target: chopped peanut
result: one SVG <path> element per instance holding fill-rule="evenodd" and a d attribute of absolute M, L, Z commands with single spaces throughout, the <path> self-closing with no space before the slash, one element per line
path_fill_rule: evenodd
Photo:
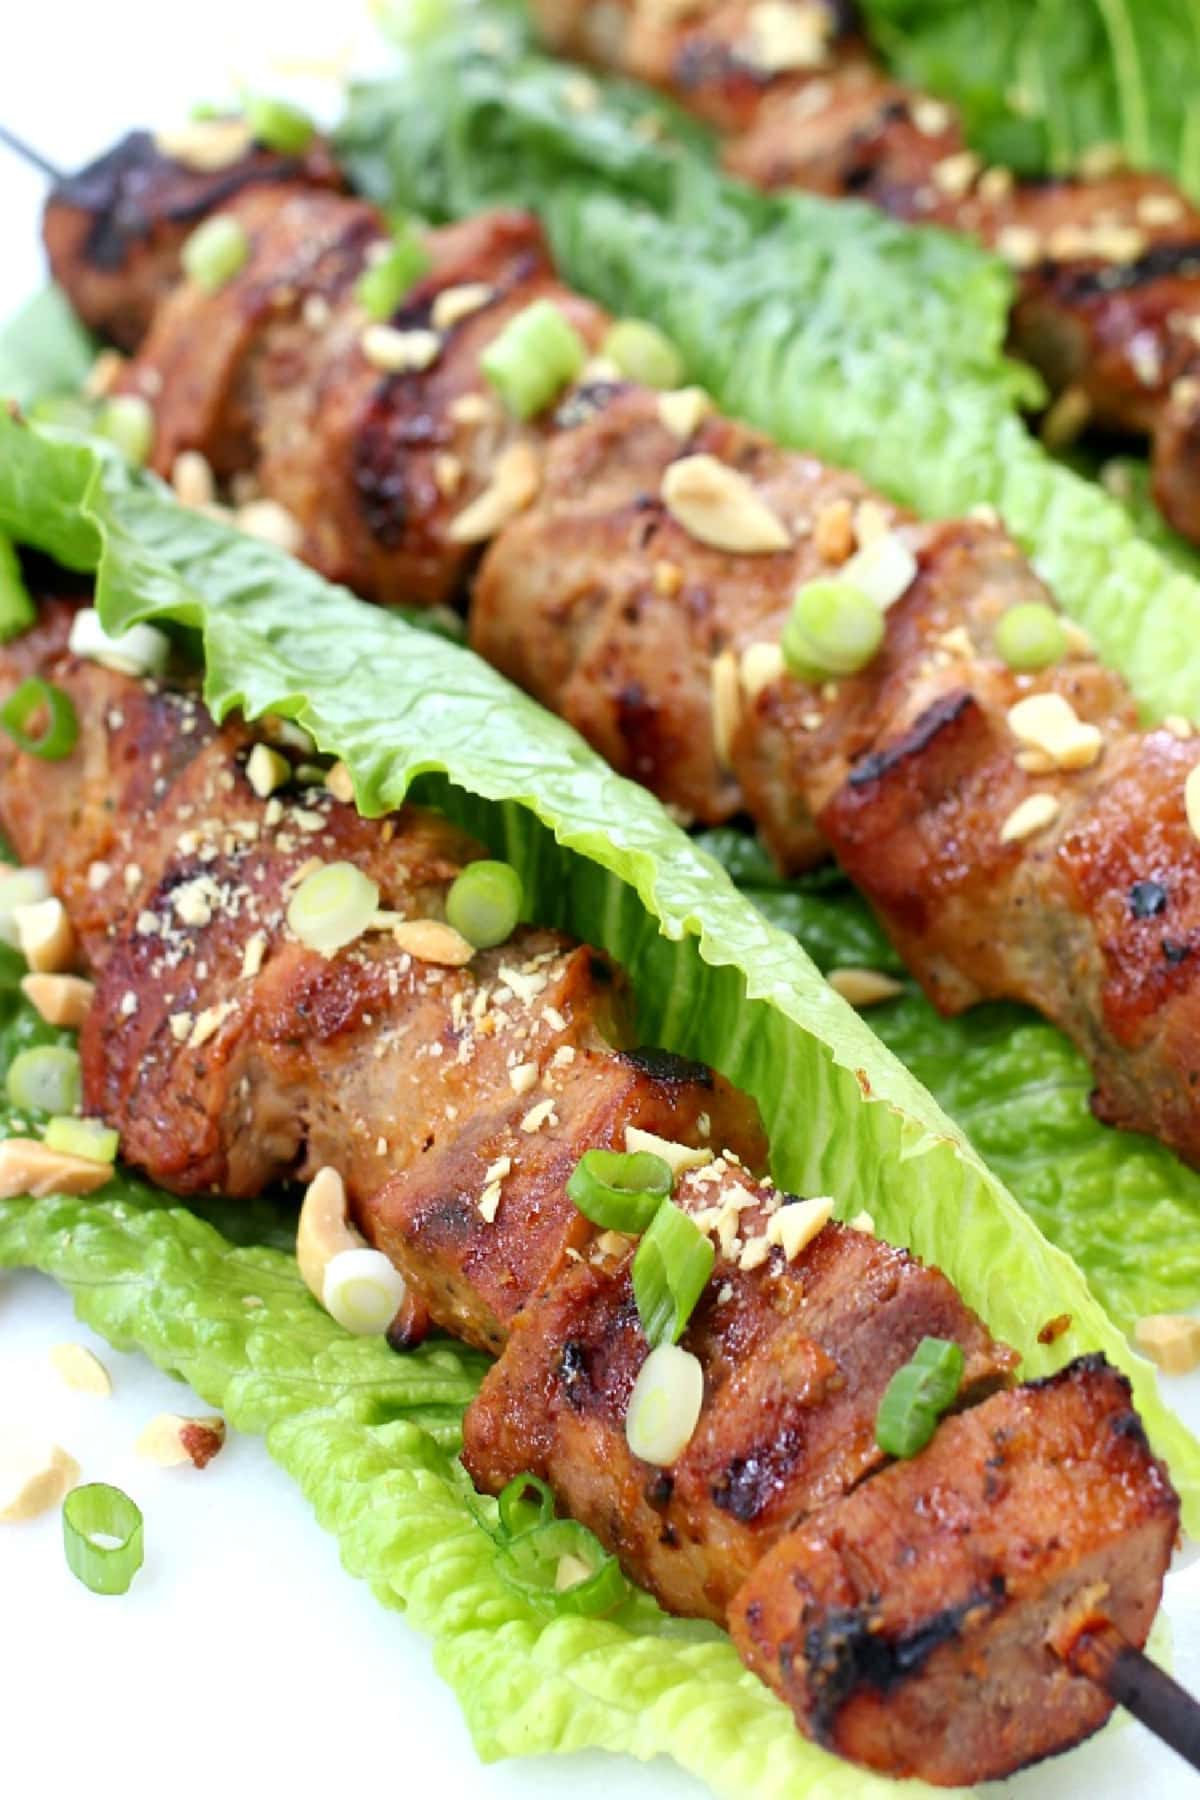
<path fill-rule="evenodd" d="M 15 1137 L 0 1141 L 0 1199 L 66 1194 L 80 1195 L 93 1192 L 113 1178 L 112 1165 L 51 1150 L 40 1140 Z"/>
<path fill-rule="evenodd" d="M 55 1369 L 67 1386 L 76 1391 L 106 1397 L 112 1393 L 112 1381 L 107 1369 L 89 1349 L 79 1343 L 66 1343 L 55 1346 L 50 1353 L 50 1359 Z"/>
<path fill-rule="evenodd" d="M 682 457 L 668 466 L 662 478 L 661 495 L 667 511 L 695 541 L 732 553 L 765 554 L 788 549 L 791 540 L 782 520 L 759 495 L 747 476 L 707 453 Z"/>
<path fill-rule="evenodd" d="M 77 1484 L 80 1472 L 78 1463 L 59 1446 L 25 1441 L 6 1431 L 4 1443 L 0 1448 L 0 1522 L 11 1523 L 22 1522 L 36 1517 L 59 1505 L 68 1491 Z"/>
<path fill-rule="evenodd" d="M 541 478 L 539 460 L 531 445 L 519 441 L 506 448 L 497 459 L 492 483 L 460 512 L 449 525 L 446 536 L 453 542 L 463 544 L 483 542 L 494 535 L 529 506 L 537 494 Z"/>
<path fill-rule="evenodd" d="M 1200 1317 L 1183 1314 L 1160 1314 L 1143 1317 L 1137 1321 L 1134 1332 L 1135 1344 L 1167 1374 L 1184 1374 L 1200 1366 Z"/>
<path fill-rule="evenodd" d="M 205 1467 L 224 1445 L 226 1433 L 225 1421 L 219 1416 L 192 1417 L 163 1413 L 151 1420 L 138 1437 L 135 1448 L 139 1455 L 160 1467 L 173 1467 L 188 1464 L 198 1469 Z"/>
<path fill-rule="evenodd" d="M 69 967 L 75 956 L 75 935 L 62 901 L 53 896 L 45 900 L 15 907 L 12 914 L 20 948 L 32 970 L 39 973 L 58 973 Z"/>
<path fill-rule="evenodd" d="M 831 969 L 827 978 L 829 986 L 853 1007 L 862 1008 L 896 997 L 905 991 L 904 984 L 884 972 L 867 968 L 846 967 Z"/>
<path fill-rule="evenodd" d="M 451 926 L 440 921 L 430 919 L 402 920 L 392 927 L 393 937 L 398 946 L 419 961 L 451 967 L 465 966 L 474 954 L 474 947 Z"/>
<path fill-rule="evenodd" d="M 44 1021 L 53 1025 L 76 1029 L 81 1026 L 91 1005 L 95 991 L 93 983 L 81 977 L 66 974 L 32 973 L 22 978 L 21 990 Z"/>

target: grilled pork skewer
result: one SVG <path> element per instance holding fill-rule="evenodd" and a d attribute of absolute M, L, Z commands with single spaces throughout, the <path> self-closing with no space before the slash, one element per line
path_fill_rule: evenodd
<path fill-rule="evenodd" d="M 1050 429 L 1072 436 L 1087 424 L 1151 439 L 1155 499 L 1172 526 L 1193 540 L 1200 539 L 1200 211 L 1163 177 L 1118 170 L 1089 177 L 1017 180 L 1004 168 L 986 168 L 971 151 L 952 107 L 900 85 L 879 68 L 842 0 L 696 0 L 693 5 L 663 6 L 660 0 L 532 0 L 532 10 L 547 42 L 557 50 L 651 83 L 725 134 L 724 161 L 730 172 L 765 188 L 795 187 L 865 200 L 906 221 L 935 223 L 976 237 L 1010 261 L 1018 280 L 1010 342 L 1062 398 Z"/>
<path fill-rule="evenodd" d="M 336 1167 L 365 1236 L 391 1256 L 410 1284 L 409 1337 L 425 1317 L 501 1355 L 466 1419 L 466 1461 L 481 1486 L 494 1491 L 532 1468 L 667 1607 L 731 1623 L 741 1649 L 790 1702 L 802 1731 L 870 1766 L 951 1783 L 997 1775 L 1074 1743 L 1106 1718 L 1113 1702 L 1052 1647 L 1078 1617 L 1144 1643 L 1178 1524 L 1178 1503 L 1131 1410 L 1128 1383 L 1099 1358 L 1083 1358 L 1050 1380 L 1009 1389 L 1015 1354 L 995 1341 L 940 1274 L 864 1232 L 831 1223 L 788 1242 L 786 1197 L 759 1174 L 764 1147 L 752 1104 L 707 1068 L 613 1048 L 621 980 L 606 958 L 556 932 L 525 925 L 502 947 L 449 963 L 441 913 L 450 879 L 479 850 L 437 815 L 411 807 L 374 822 L 298 776 L 264 799 L 246 775 L 252 735 L 239 724 L 215 730 L 192 694 L 77 660 L 65 649 L 70 608 L 59 603 L 0 657 L 0 688 L 35 672 L 71 697 L 80 731 L 72 753 L 51 763 L 9 747 L 0 752 L 0 820 L 25 859 L 38 859 L 68 910 L 97 986 L 82 1034 L 85 1105 L 120 1130 L 125 1156 L 166 1188 L 186 1193 L 214 1184 L 246 1196 L 279 1179 Z M 648 1352 L 630 1290 L 630 1240 L 594 1230 L 567 1199 L 565 1180 L 586 1149 L 617 1143 L 630 1123 L 702 1151 L 678 1178 L 674 1200 L 717 1239 L 718 1259 L 683 1341 L 703 1365 L 704 1399 L 693 1437 L 665 1468 L 638 1460 L 623 1423 L 631 1386 Z M 929 1334 L 957 1342 L 965 1358 L 959 1409 L 915 1460 L 889 1466 L 874 1437 L 882 1388 Z M 349 861 L 377 882 L 386 916 L 328 959 L 306 946 L 285 923 L 285 896 L 312 859 Z M 850 1556 L 872 1505 L 891 1534 Z M 795 1588 L 764 1577 L 779 1563 Z"/>
<path fill-rule="evenodd" d="M 175 252 L 148 228 L 125 236 L 129 292 L 143 297 L 169 288 L 122 383 L 154 400 L 157 468 L 169 475 L 181 450 L 200 450 L 221 476 L 252 476 L 290 520 L 290 545 L 324 572 L 377 599 L 443 600 L 458 592 L 486 542 L 471 614 L 471 640 L 481 654 L 574 724 L 615 766 L 707 824 L 749 811 L 784 869 L 799 871 L 833 850 L 864 891 L 935 1003 L 950 1014 L 988 997 L 1025 1000 L 1067 1031 L 1095 1067 L 1099 1117 L 1156 1136 L 1200 1164 L 1200 1116 L 1193 1077 L 1200 1044 L 1200 845 L 1187 815 L 1187 781 L 1200 756 L 1186 725 L 1140 734 L 1128 691 L 1076 640 L 1069 656 L 1039 675 L 1014 674 L 995 653 L 996 626 L 1013 606 L 1054 601 L 1002 528 L 981 519 L 923 526 L 846 475 L 706 412 L 693 394 L 659 396 L 625 383 L 587 380 L 526 425 L 505 412 L 480 372 L 481 353 L 535 299 L 551 300 L 595 347 L 607 321 L 554 279 L 537 226 L 526 215 L 492 214 L 430 235 L 431 267 L 392 318 L 400 340 L 433 360 L 386 375 L 370 362 L 353 286 L 378 216 L 338 193 L 292 185 L 239 193 L 225 208 L 247 231 L 247 264 L 214 295 L 168 276 Z M 882 651 L 855 677 L 815 687 L 785 672 L 778 645 L 797 588 L 813 577 L 855 575 L 859 550 L 899 567 Z M 69 194 L 50 201 L 46 225 L 59 279 L 86 304 L 91 289 L 76 260 L 87 211 Z M 85 182 L 98 224 L 121 214 L 123 187 Z M 1060 696 L 1058 715 L 1040 722 L 1012 709 L 1036 696 Z"/>

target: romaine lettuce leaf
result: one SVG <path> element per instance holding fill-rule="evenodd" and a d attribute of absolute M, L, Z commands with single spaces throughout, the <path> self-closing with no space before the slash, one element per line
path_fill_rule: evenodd
<path fill-rule="evenodd" d="M 582 114 L 562 103 L 565 68 L 545 58 L 481 54 L 476 36 L 466 32 L 391 78 L 354 89 L 338 145 L 355 178 L 378 199 L 447 218 L 499 203 L 537 207 L 566 277 L 617 310 L 650 318 L 674 338 L 690 371 L 725 408 L 778 438 L 848 467 L 926 516 L 953 515 L 990 502 L 1149 712 L 1200 717 L 1200 585 L 1137 536 L 1127 512 L 1099 488 L 1053 461 L 1030 435 L 1014 408 L 1029 371 L 1019 372 L 1002 355 L 1011 279 L 999 262 L 963 239 L 894 222 L 864 206 L 797 193 L 760 194 L 720 176 L 692 143 L 651 144 L 627 128 L 653 101 L 625 83 L 597 82 L 600 104 Z"/>
<path fill-rule="evenodd" d="M 962 108 L 971 140 L 986 157 L 1030 174 L 1072 171 L 1087 148 L 1116 145 L 1133 167 L 1161 169 L 1195 197 L 1200 197 L 1200 100 L 1193 82 L 1180 76 L 1200 62 L 1200 14 L 1191 0 L 1040 0 L 1035 6 L 1019 0 L 861 0 L 873 37 L 900 75 L 954 101 Z"/>

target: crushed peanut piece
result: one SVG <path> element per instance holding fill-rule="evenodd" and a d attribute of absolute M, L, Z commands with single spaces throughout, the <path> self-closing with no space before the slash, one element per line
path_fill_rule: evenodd
<path fill-rule="evenodd" d="M 533 1062 L 525 1062 L 517 1065 L 509 1071 L 509 1081 L 513 1092 L 519 1096 L 529 1092 L 536 1084 L 538 1077 L 538 1065 Z"/>
<path fill-rule="evenodd" d="M 1194 734 L 1194 728 L 1190 721 L 1181 715 L 1166 715 L 1163 721 L 1163 727 L 1179 740 L 1187 742 Z"/>
<path fill-rule="evenodd" d="M 215 481 L 211 466 L 201 451 L 185 450 L 176 455 L 171 472 L 171 485 L 181 504 L 190 508 L 199 508 L 212 505 L 216 497 Z"/>
<path fill-rule="evenodd" d="M 547 1099 L 538 1103 L 526 1113 L 519 1123 L 523 1133 L 532 1134 L 538 1131 L 548 1122 L 552 1124 L 557 1122 L 554 1107 L 554 1099 Z"/>
<path fill-rule="evenodd" d="M 325 775 L 325 787 L 335 800 L 348 804 L 354 801 L 354 786 L 350 772 L 346 764 L 339 760 L 332 765 Z"/>
<path fill-rule="evenodd" d="M 238 507 L 233 515 L 233 524 L 244 534 L 293 555 L 298 553 L 304 538 L 303 530 L 296 518 L 277 501 L 264 498 L 249 501 Z"/>
<path fill-rule="evenodd" d="M 713 661 L 710 672 L 710 681 L 714 750 L 718 765 L 725 770 L 730 769 L 731 745 L 738 726 L 740 714 L 740 691 L 738 658 L 733 650 L 725 649 Z"/>
<path fill-rule="evenodd" d="M 51 1194 L 81 1195 L 95 1191 L 112 1179 L 112 1165 L 49 1149 L 41 1140 L 12 1137 L 0 1142 L 0 1199 L 23 1197 L 44 1197 Z"/>
<path fill-rule="evenodd" d="M 436 332 L 447 331 L 467 317 L 484 307 L 493 299 L 494 291 L 490 284 L 482 282 L 472 282 L 459 284 L 442 290 L 435 298 L 431 308 L 431 322 Z"/>
<path fill-rule="evenodd" d="M 692 1146 L 666 1139 L 639 1127 L 627 1126 L 625 1132 L 625 1148 L 628 1153 L 646 1152 L 656 1155 L 667 1164 L 676 1178 L 689 1170 L 699 1168 L 714 1161 L 710 1148 Z"/>
<path fill-rule="evenodd" d="M 972 151 L 965 150 L 950 154 L 934 164 L 931 173 L 933 183 L 940 193 L 952 199 L 962 199 L 970 190 L 981 170 L 980 158 Z"/>
<path fill-rule="evenodd" d="M 75 935 L 64 906 L 58 898 L 52 897 L 45 900 L 15 907 L 12 916 L 20 949 L 31 969 L 38 973 L 58 973 L 68 969 L 75 956 Z"/>
<path fill-rule="evenodd" d="M 659 393 L 657 400 L 657 411 L 661 423 L 672 435 L 681 440 L 689 439 L 713 410 L 713 403 L 709 395 L 699 387 L 692 386 Z"/>
<path fill-rule="evenodd" d="M 661 482 L 661 497 L 668 512 L 685 531 L 698 542 L 735 554 L 767 554 L 787 549 L 791 540 L 782 520 L 759 495 L 748 477 L 711 455 L 704 453 L 681 457 L 667 467 Z"/>
<path fill-rule="evenodd" d="M 111 1396 L 112 1382 L 108 1371 L 90 1349 L 78 1343 L 64 1343 L 52 1347 L 49 1360 L 66 1385 L 76 1391 L 103 1397 Z"/>
<path fill-rule="evenodd" d="M 1014 735 L 1023 746 L 1043 752 L 1051 758 L 1056 768 L 1067 771 L 1077 771 L 1091 766 L 1099 759 L 1103 746 L 1103 735 L 1097 726 L 1080 721 L 1068 699 L 1055 691 L 1031 695 L 1008 708 L 1007 721 Z"/>
<path fill-rule="evenodd" d="M 780 74 L 795 70 L 819 68 L 828 61 L 833 22 L 831 12 L 817 0 L 756 0 L 748 12 L 749 37 L 738 53 L 750 67 L 763 74 Z"/>
<path fill-rule="evenodd" d="M 373 323 L 365 328 L 359 340 L 361 351 L 367 362 L 382 372 L 392 374 L 424 371 L 437 361 L 443 343 L 437 332 L 425 329 L 402 330 L 383 323 Z"/>
<path fill-rule="evenodd" d="M 393 938 L 399 948 L 421 962 L 451 967 L 466 966 L 474 954 L 474 947 L 451 926 L 440 921 L 430 919 L 403 920 L 392 928 Z"/>
<path fill-rule="evenodd" d="M 21 990 L 44 1021 L 53 1025 L 77 1029 L 82 1025 L 94 997 L 94 984 L 82 977 L 58 973 L 31 973 L 22 978 Z"/>
<path fill-rule="evenodd" d="M 1200 764 L 1196 764 L 1188 775 L 1184 788 L 1185 808 L 1188 825 L 1196 838 L 1200 840 Z"/>
<path fill-rule="evenodd" d="M 254 793 L 260 798 L 265 799 L 290 779 L 291 765 L 282 754 L 261 741 L 253 746 L 246 763 L 246 777 Z"/>
<path fill-rule="evenodd" d="M 833 1214 L 833 1200 L 827 1196 L 794 1201 L 779 1208 L 768 1220 L 765 1236 L 768 1244 L 781 1246 L 788 1261 L 792 1261 L 828 1224 Z"/>
<path fill-rule="evenodd" d="M 1200 1317 L 1184 1314 L 1158 1314 L 1140 1318 L 1135 1325 L 1134 1338 L 1137 1346 L 1167 1374 L 1184 1374 L 1200 1366 Z"/>
<path fill-rule="evenodd" d="M 448 452 L 439 452 L 434 455 L 433 462 L 434 483 L 443 498 L 453 498 L 461 487 L 464 475 L 464 467 L 461 459 L 455 454 Z"/>
<path fill-rule="evenodd" d="M 78 1463 L 58 1445 L 38 1443 L 6 1430 L 0 1450 L 0 1522 L 15 1523 L 35 1518 L 60 1505 L 65 1496 L 78 1482 L 80 1471 Z"/>
<path fill-rule="evenodd" d="M 813 544 L 822 561 L 837 565 L 844 563 L 852 554 L 856 546 L 853 506 L 848 498 L 842 496 L 828 502 L 817 513 L 813 522 Z"/>
<path fill-rule="evenodd" d="M 665 598 L 673 598 L 681 591 L 684 580 L 683 570 L 675 563 L 661 558 L 655 563 L 653 571 L 653 585 L 656 593 Z"/>
<path fill-rule="evenodd" d="M 495 1220 L 502 1195 L 500 1180 L 494 1180 L 485 1186 L 480 1195 L 477 1209 L 486 1223 L 491 1224 Z"/>
<path fill-rule="evenodd" d="M 494 535 L 527 508 L 537 495 L 541 478 L 540 462 L 531 444 L 518 442 L 508 446 L 496 460 L 492 482 L 451 521 L 446 534 L 453 543 L 468 544 L 482 542 Z"/>
<path fill-rule="evenodd" d="M 1000 842 L 1005 843 L 1021 841 L 1042 831 L 1055 821 L 1060 811 L 1060 803 L 1054 795 L 1044 792 L 1038 792 L 1027 797 L 1012 810 L 1001 827 Z"/>
<path fill-rule="evenodd" d="M 777 643 L 763 641 L 750 644 L 744 648 L 739 659 L 738 670 L 741 688 L 747 699 L 752 702 L 768 687 L 783 677 L 785 669 L 782 647 Z"/>
<path fill-rule="evenodd" d="M 872 1214 L 864 1209 L 852 1217 L 849 1221 L 849 1228 L 867 1235 L 875 1235 L 875 1222 Z"/>
<path fill-rule="evenodd" d="M 896 997 L 905 991 L 904 984 L 882 971 L 859 967 L 832 968 L 827 977 L 828 985 L 853 1007 L 862 1008 Z"/>
<path fill-rule="evenodd" d="M 138 1455 L 162 1468 L 190 1465 L 198 1469 L 204 1468 L 224 1445 L 226 1434 L 225 1420 L 220 1416 L 188 1417 L 163 1412 L 152 1419 L 138 1437 L 135 1448 Z"/>

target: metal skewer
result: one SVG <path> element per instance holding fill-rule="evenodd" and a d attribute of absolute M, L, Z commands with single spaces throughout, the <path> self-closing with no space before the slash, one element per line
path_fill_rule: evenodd
<path fill-rule="evenodd" d="M 1068 1668 L 1103 1688 L 1114 1699 L 1193 1767 L 1200 1771 L 1200 1703 L 1125 1638 L 1110 1621 L 1099 1621 L 1078 1635 L 1065 1657 Z"/>
<path fill-rule="evenodd" d="M 45 157 L 14 132 L 0 123 L 0 141 L 9 149 L 36 169 L 49 180 L 56 183 L 63 179 L 63 172 Z"/>

